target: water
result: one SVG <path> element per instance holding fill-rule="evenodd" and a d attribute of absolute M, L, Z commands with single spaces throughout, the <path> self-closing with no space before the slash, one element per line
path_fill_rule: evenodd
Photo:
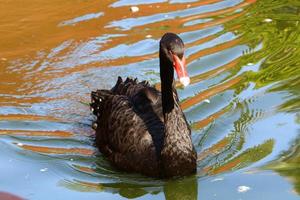
<path fill-rule="evenodd" d="M 140 1 L 125 0 L 115 1 L 108 0 L 66 1 L 7 0 L 0 5 L 0 149 L 0 190 L 16 194 L 27 199 L 121 199 L 125 198 L 156 199 L 300 199 L 300 111 L 300 5 L 298 0 L 281 1 L 261 0 L 208 0 L 196 1 L 162 0 Z M 88 105 L 90 91 L 99 88 L 110 88 L 119 76 L 130 76 L 148 80 L 154 84 L 159 84 L 158 63 L 158 41 L 165 32 L 177 32 L 186 44 L 186 53 L 192 84 L 184 90 L 178 87 L 182 107 L 193 130 L 193 141 L 199 155 L 197 175 L 176 180 L 158 180 L 115 170 L 97 150 L 93 145 L 93 131 L 90 127 L 92 118 Z M 129 10 L 131 5 L 138 5 L 140 11 L 133 13 Z"/>

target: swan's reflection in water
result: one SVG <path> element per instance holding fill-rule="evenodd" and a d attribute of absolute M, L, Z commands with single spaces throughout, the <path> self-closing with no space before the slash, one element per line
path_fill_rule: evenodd
<path fill-rule="evenodd" d="M 61 181 L 59 185 L 67 188 L 73 190 L 84 192 L 107 192 L 115 194 L 118 194 L 123 197 L 131 199 L 143 196 L 148 194 L 155 196 L 163 192 L 166 200 L 194 200 L 198 199 L 198 182 L 196 176 L 186 177 L 186 178 L 164 181 L 158 184 L 134 184 L 126 182 L 110 183 L 92 183 L 80 181 L 72 180 L 74 181 Z"/>
<path fill-rule="evenodd" d="M 170 200 L 173 199 L 179 200 L 182 199 L 191 200 L 198 199 L 198 182 L 196 176 L 193 176 L 188 178 L 179 180 L 174 180 L 167 182 L 164 186 L 164 192 L 166 199 Z"/>

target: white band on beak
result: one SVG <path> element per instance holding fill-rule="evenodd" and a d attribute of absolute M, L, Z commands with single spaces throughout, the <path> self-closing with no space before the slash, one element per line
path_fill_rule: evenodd
<path fill-rule="evenodd" d="M 188 77 L 182 77 L 178 80 L 180 80 L 181 84 L 185 87 L 189 85 L 190 83 L 190 78 Z"/>

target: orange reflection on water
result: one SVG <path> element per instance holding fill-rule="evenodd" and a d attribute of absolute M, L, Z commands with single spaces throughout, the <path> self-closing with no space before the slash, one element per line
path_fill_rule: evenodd
<path fill-rule="evenodd" d="M 228 111 L 230 107 L 228 106 L 226 107 L 215 113 L 214 113 L 211 115 L 200 121 L 193 123 L 193 125 L 192 125 L 194 129 L 200 129 L 206 126 L 224 114 Z"/>
<path fill-rule="evenodd" d="M 95 173 L 95 171 L 93 168 L 77 165 L 73 164 L 75 165 L 72 165 L 73 167 L 80 171 L 88 173 Z"/>
<path fill-rule="evenodd" d="M 38 121 L 40 120 L 51 121 L 55 122 L 60 121 L 59 120 L 53 117 L 49 116 L 44 116 L 28 114 L 24 115 L 25 114 L 10 114 L 6 115 L 0 115 L 0 120 L 23 120 Z"/>
<path fill-rule="evenodd" d="M 17 130 L 0 130 L 0 135 L 8 135 L 13 136 L 11 135 L 18 136 L 39 136 L 56 137 L 63 137 L 65 138 L 73 136 L 73 133 L 64 131 L 41 131 Z"/>
<path fill-rule="evenodd" d="M 94 150 L 83 148 L 67 148 L 51 147 L 39 146 L 35 146 L 23 144 L 22 145 L 16 144 L 17 145 L 21 148 L 27 150 L 28 150 L 39 153 L 52 154 L 73 154 L 85 156 L 90 156 L 94 154 Z"/>
<path fill-rule="evenodd" d="M 239 165 L 242 161 L 238 159 L 234 159 L 229 162 L 221 166 L 216 169 L 214 169 L 214 166 L 209 166 L 203 169 L 204 171 L 209 172 L 209 174 L 213 175 L 221 173 L 232 170 L 233 169 L 238 166 L 239 166 Z"/>
<path fill-rule="evenodd" d="M 0 97 L 0 104 L 3 106 L 16 106 L 16 107 L 23 104 L 24 105 L 28 105 L 34 103 L 38 103 L 47 101 L 50 100 L 44 97 L 13 97 L 11 96 L 3 97 L 4 96 Z"/>
<path fill-rule="evenodd" d="M 239 76 L 238 76 L 226 82 L 210 88 L 198 94 L 197 95 L 187 99 L 188 100 L 184 100 L 181 104 L 182 109 L 184 110 L 192 106 L 197 104 L 205 99 L 209 98 L 221 92 L 226 90 L 240 82 L 242 78 Z"/>
<path fill-rule="evenodd" d="M 217 143 L 210 147 L 211 148 L 206 149 L 199 154 L 198 155 L 197 161 L 200 161 L 204 159 L 208 156 L 212 156 L 217 154 L 221 152 L 221 150 L 222 150 L 231 142 L 229 138 L 225 137 L 225 138 L 221 140 Z M 205 171 L 209 170 L 207 169 L 203 170 Z"/>

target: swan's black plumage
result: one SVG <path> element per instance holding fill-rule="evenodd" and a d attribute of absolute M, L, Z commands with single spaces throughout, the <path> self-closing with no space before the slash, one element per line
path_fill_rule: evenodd
<path fill-rule="evenodd" d="M 176 34 L 170 33 L 166 33 L 162 38 L 160 42 L 160 60 L 161 92 L 152 87 L 145 81 L 139 82 L 135 79 L 128 78 L 124 81 L 119 77 L 115 86 L 110 90 L 99 90 L 92 92 L 91 97 L 92 101 L 91 106 L 93 113 L 97 118 L 93 125 L 96 132 L 96 145 L 99 149 L 110 161 L 113 165 L 122 170 L 141 173 L 149 176 L 162 177 L 168 177 L 188 175 L 196 172 L 196 153 L 191 140 L 191 131 L 188 125 L 185 117 L 180 107 L 176 90 L 174 87 L 174 71 L 172 53 L 182 59 L 184 52 L 184 46 L 182 41 Z"/>

